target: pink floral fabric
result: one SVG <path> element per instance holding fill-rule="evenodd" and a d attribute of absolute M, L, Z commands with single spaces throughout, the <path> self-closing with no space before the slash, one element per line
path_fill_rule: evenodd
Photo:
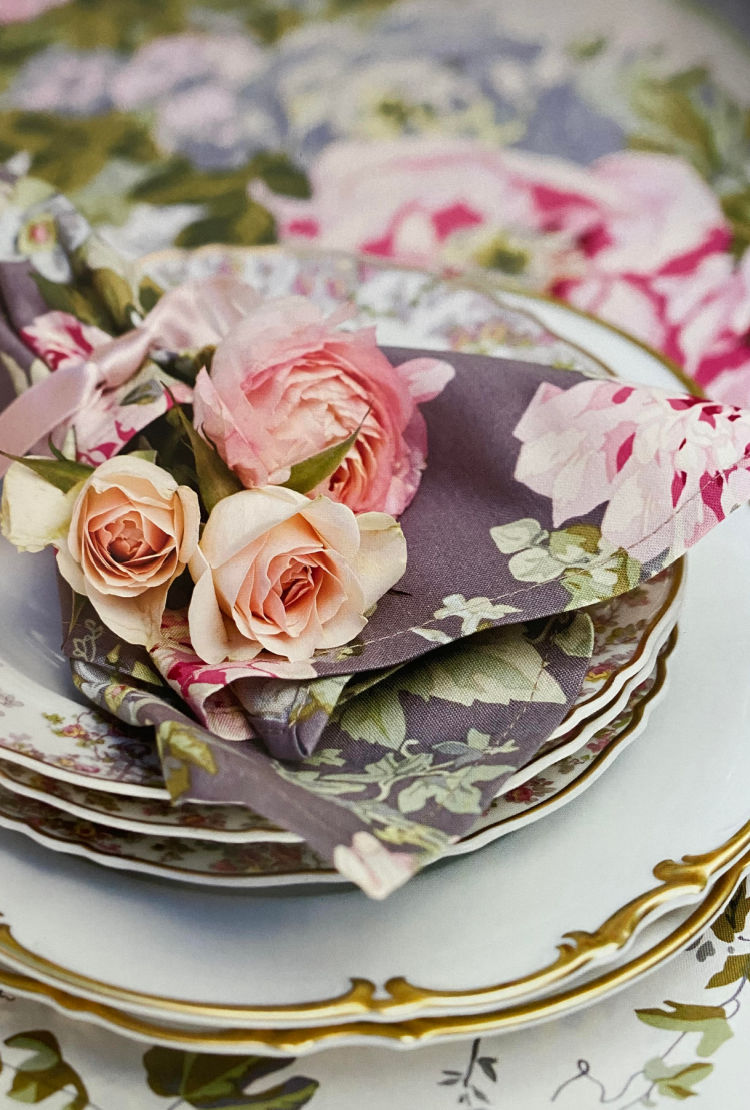
<path fill-rule="evenodd" d="M 685 396 L 676 396 L 608 381 L 584 381 L 565 391 L 550 383 L 541 384 L 513 434 L 523 442 L 514 476 L 538 493 L 551 497 L 554 526 L 584 516 L 606 502 L 601 528 L 602 537 L 644 563 L 668 550 L 687 549 L 750 496 L 750 417 L 739 409 Z"/>
<path fill-rule="evenodd" d="M 714 192 L 685 161 L 667 155 L 627 152 L 609 155 L 586 167 L 539 155 L 442 138 L 330 145 L 312 170 L 313 194 L 308 202 L 261 192 L 263 201 L 273 210 L 283 239 L 375 254 L 422 266 L 455 269 L 513 263 L 512 275 L 626 329 L 676 362 L 712 396 L 729 403 L 750 403 L 750 258 L 735 259 L 731 252 L 732 232 Z"/>

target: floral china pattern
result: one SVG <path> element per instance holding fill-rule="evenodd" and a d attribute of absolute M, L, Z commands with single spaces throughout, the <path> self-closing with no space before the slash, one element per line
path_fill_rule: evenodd
<path fill-rule="evenodd" d="M 304 843 L 288 843 L 270 838 L 248 843 L 238 839 L 216 841 L 200 839 L 201 823 L 183 822 L 180 836 L 162 836 L 107 826 L 108 813 L 99 812 L 95 821 L 60 810 L 45 800 L 12 792 L 14 778 L 31 787 L 63 786 L 14 769 L 9 780 L 0 771 L 0 824 L 14 828 L 51 847 L 81 855 L 98 863 L 185 881 L 273 886 L 278 882 L 340 882 L 344 879 Z M 492 832 L 492 839 L 514 830 L 534 808 L 541 817 L 540 801 L 548 803 L 567 787 L 572 786 L 593 762 L 602 768 L 622 750 L 618 742 L 638 714 L 649 704 L 658 685 L 657 668 L 635 688 L 624 708 L 614 720 L 594 733 L 580 751 L 548 767 L 544 772 L 495 801 L 464 842 L 446 850 L 446 856 L 471 849 L 476 834 Z M 144 816 L 152 817 L 159 803 L 140 803 Z M 122 800 L 112 795 L 113 811 L 122 806 Z M 54 802 L 57 789 L 49 792 L 49 802 Z M 189 807 L 202 815 L 200 807 Z"/>
<path fill-rule="evenodd" d="M 70 716 L 55 711 L 42 714 L 52 739 L 49 749 L 42 746 L 37 729 L 33 744 L 30 733 L 0 731 L 0 781 L 13 791 L 14 783 L 45 802 L 63 809 L 70 807 L 80 817 L 118 819 L 124 827 L 161 824 L 173 834 L 194 835 L 204 831 L 206 836 L 236 840 L 242 837 L 291 842 L 299 838 L 245 807 L 190 804 L 176 808 L 169 803 L 152 741 L 129 735 L 126 727 L 89 708 Z M 676 615 L 674 586 L 679 570 L 673 565 L 631 592 L 595 606 L 594 651 L 576 704 L 595 714 L 611 680 L 647 654 L 654 627 Z M 0 720 L 12 710 L 29 728 L 27 704 L 4 693 L 0 687 Z M 55 777 L 58 767 L 66 778 Z M 106 780 L 108 789 L 97 788 Z"/>
<path fill-rule="evenodd" d="M 348 303 L 356 309 L 347 326 L 360 327 L 377 324 L 380 344 L 431 348 L 513 358 L 574 370 L 592 377 L 606 377 L 607 371 L 591 354 L 558 336 L 533 316 L 533 309 L 524 310 L 503 302 L 502 292 L 476 279 L 451 279 L 372 258 L 366 259 L 286 245 L 271 249 L 241 250 L 211 245 L 192 252 L 165 252 L 145 257 L 138 265 L 150 278 L 168 288 L 221 273 L 233 273 L 269 298 L 293 294 L 308 297 L 325 312 L 333 312 Z"/>

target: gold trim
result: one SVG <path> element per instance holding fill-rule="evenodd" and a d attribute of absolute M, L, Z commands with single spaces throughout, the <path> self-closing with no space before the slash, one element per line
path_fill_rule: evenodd
<path fill-rule="evenodd" d="M 357 1021 L 346 1024 L 276 1029 L 261 1027 L 250 1029 L 185 1030 L 167 1026 L 80 997 L 0 966 L 0 985 L 28 996 L 46 998 L 66 1013 L 99 1021 L 111 1028 L 133 1034 L 139 1039 L 205 1051 L 269 1050 L 281 1054 L 298 1054 L 365 1038 L 388 1044 L 409 1047 L 438 1042 L 444 1038 L 478 1036 L 522 1027 L 546 1018 L 558 1017 L 574 1009 L 593 1003 L 620 987 L 631 983 L 682 949 L 704 929 L 728 901 L 750 865 L 750 853 L 746 853 L 713 884 L 707 897 L 667 936 L 639 956 L 582 984 L 542 998 L 479 1014 L 416 1019 L 395 1023 L 389 1022 Z"/>
<path fill-rule="evenodd" d="M 369 1036 L 405 1045 L 418 1044 L 446 1036 L 469 1035 L 523 1025 L 592 1001 L 657 965 L 695 936 L 729 898 L 750 862 L 750 821 L 714 851 L 661 862 L 653 869 L 659 884 L 624 905 L 592 933 L 578 929 L 567 933 L 556 958 L 545 969 L 514 981 L 468 991 L 442 991 L 413 985 L 401 976 L 388 980 L 380 991 L 370 980 L 353 979 L 349 990 L 336 998 L 292 1006 L 228 1006 L 164 999 L 110 985 L 64 968 L 29 951 L 13 937 L 9 923 L 0 925 L 0 952 L 13 966 L 83 992 L 84 997 L 73 996 L 57 986 L 0 967 L 0 981 L 11 989 L 45 995 L 67 1010 L 97 1016 L 107 1023 L 152 1040 L 195 1045 L 208 1049 L 248 1042 L 281 1052 L 298 1052 L 352 1037 Z M 552 987 L 574 972 L 624 947 L 638 927 L 652 914 L 666 910 L 671 902 L 702 894 L 714 878 L 710 892 L 675 931 L 644 954 L 585 983 L 535 1001 L 516 1002 L 500 1010 L 491 1009 L 528 991 Z M 258 1023 L 271 1016 L 285 1021 L 345 1019 L 377 1014 L 389 1018 L 388 1022 L 358 1021 L 305 1028 L 200 1031 L 184 1032 L 149 1022 L 93 1001 L 90 996 L 96 993 L 123 1006 L 168 1011 L 170 1016 L 230 1023 L 239 1019 Z M 552 298 L 512 290 L 519 298 L 553 303 L 618 334 L 645 351 L 684 384 L 682 372 L 644 344 L 616 328 Z M 426 1008 L 438 1010 L 448 1007 L 455 1015 L 392 1021 Z M 347 256 L 344 252 L 299 251 L 271 245 L 255 249 L 304 255 Z M 381 268 L 421 271 L 363 257 L 356 260 Z M 468 279 L 434 278 L 448 285 L 472 287 Z M 456 1005 L 463 1009 L 483 1008 L 481 1014 L 455 1016 Z M 184 257 L 189 252 L 165 251 L 149 258 Z M 247 253 L 247 248 L 228 248 L 224 254 Z M 501 290 L 479 290 L 496 300 Z M 208 246 L 195 254 L 217 250 Z"/>

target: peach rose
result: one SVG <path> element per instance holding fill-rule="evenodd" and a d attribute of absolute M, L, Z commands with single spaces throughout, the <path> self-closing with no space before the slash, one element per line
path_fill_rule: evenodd
<path fill-rule="evenodd" d="M 357 517 L 346 507 L 323 496 L 313 499 L 280 486 L 240 491 L 220 501 L 212 511 L 189 567 L 195 583 L 188 616 L 191 641 L 196 654 L 207 663 L 251 659 L 264 650 L 293 661 L 308 660 L 316 650 L 340 646 L 352 640 L 366 624 L 365 612 L 403 575 L 406 563 L 406 544 L 400 528 L 390 515 L 370 512 Z"/>
<path fill-rule="evenodd" d="M 419 358 L 394 367 L 376 346 L 373 328 L 352 332 L 338 330 L 315 305 L 300 297 L 287 297 L 266 302 L 251 312 L 216 348 L 210 372 L 200 371 L 194 390 L 194 422 L 248 488 L 287 482 L 292 466 L 347 438 L 362 423 L 360 435 L 337 470 L 314 490 L 344 504 L 356 512 L 381 511 L 398 516 L 414 497 L 426 459 L 426 424 L 416 405 L 437 395 L 454 374 L 451 366 L 434 358 Z"/>
<path fill-rule="evenodd" d="M 133 455 L 118 456 L 100 465 L 81 487 L 73 508 L 67 536 L 58 549 L 58 570 L 76 592 L 88 597 L 105 625 L 127 642 L 151 646 L 157 642 L 168 589 L 174 579 L 182 572 L 197 547 L 200 520 L 198 497 L 192 489 L 179 485 L 165 470 L 146 460 Z"/>

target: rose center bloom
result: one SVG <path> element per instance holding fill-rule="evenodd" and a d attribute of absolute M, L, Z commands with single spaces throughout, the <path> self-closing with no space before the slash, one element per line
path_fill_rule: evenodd
<path fill-rule="evenodd" d="M 91 506 L 101 510 L 94 513 L 83 542 L 82 563 L 100 571 L 106 570 L 120 578 L 131 578 L 143 572 L 146 567 L 176 557 L 175 538 L 158 523 L 159 511 L 153 511 L 154 519 L 128 505 L 117 504 L 108 494 L 98 496 L 91 494 L 89 498 Z"/>
<path fill-rule="evenodd" d="M 155 549 L 144 537 L 142 521 L 128 516 L 115 522 L 111 527 L 102 529 L 98 539 L 102 547 L 115 562 L 119 563 L 155 554 Z M 169 537 L 158 528 L 157 549 L 162 549 Z"/>
<path fill-rule="evenodd" d="M 252 659 L 263 649 L 292 661 L 309 661 L 316 651 L 341 646 L 354 638 L 366 624 L 365 612 L 401 577 L 407 557 L 403 535 L 392 517 L 377 512 L 356 516 L 346 507 L 322 496 L 311 500 L 302 494 L 276 486 L 241 491 L 219 501 L 212 511 L 189 569 L 195 583 L 188 616 L 192 646 L 199 658 L 207 663 Z"/>

